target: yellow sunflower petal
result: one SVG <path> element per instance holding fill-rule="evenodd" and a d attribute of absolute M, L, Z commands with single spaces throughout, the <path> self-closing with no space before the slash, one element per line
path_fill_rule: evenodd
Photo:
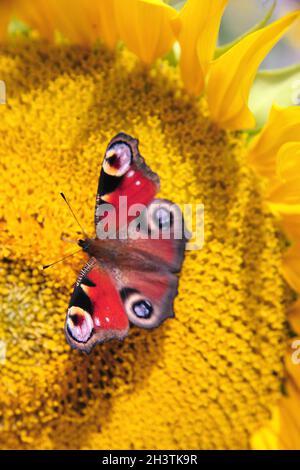
<path fill-rule="evenodd" d="M 293 106 L 286 108 L 281 108 L 277 106 L 273 106 L 268 120 L 261 132 L 253 141 L 249 149 L 248 160 L 263 177 L 273 178 L 276 174 L 276 157 L 279 150 L 285 143 L 296 141 L 300 142 L 300 107 Z"/>
<path fill-rule="evenodd" d="M 279 150 L 276 161 L 277 175 L 269 180 L 269 199 L 272 209 L 281 215 L 289 215 L 300 216 L 300 142 L 291 142 L 283 145 Z"/>
<path fill-rule="evenodd" d="M 13 2 L 9 0 L 1 0 L 0 5 L 0 40 L 4 39 L 7 33 L 8 23 L 11 15 Z"/>
<path fill-rule="evenodd" d="M 296 334 L 300 335 L 300 300 L 299 300 L 295 303 L 294 303 L 289 311 L 288 319 L 295 333 L 298 333 Z"/>
<path fill-rule="evenodd" d="M 180 13 L 181 26 L 179 31 L 178 38 L 181 48 L 180 66 L 182 79 L 187 90 L 191 93 L 197 95 L 203 90 L 205 78 L 208 68 L 209 63 L 212 59 L 214 54 L 218 32 L 222 15 L 228 0 L 212 0 L 208 2 L 207 0 L 188 0 Z"/>
<path fill-rule="evenodd" d="M 55 0 L 32 0 L 29 2 L 25 0 L 17 0 L 16 9 L 16 13 L 19 18 L 26 22 L 29 26 L 38 30 L 45 39 L 52 40 L 54 33 L 55 13 Z"/>
<path fill-rule="evenodd" d="M 70 15 L 70 5 L 69 0 L 63 0 L 60 3 L 63 8 L 63 13 L 59 19 L 60 29 L 72 42 L 84 44 L 93 44 L 97 38 L 101 38 L 110 48 L 114 48 L 118 39 L 114 1 L 110 0 L 78 0 L 72 1 L 72 7 Z"/>
<path fill-rule="evenodd" d="M 212 63 L 208 79 L 207 92 L 209 107 L 212 119 L 222 127 L 232 130 L 247 128 L 253 128 L 255 125 L 255 119 L 247 104 L 251 86 L 254 80 L 258 66 L 278 40 L 279 40 L 289 27 L 298 17 L 300 12 L 294 12 L 275 22 L 269 26 L 253 33 L 243 39 L 222 56 Z"/>
<path fill-rule="evenodd" d="M 280 416 L 279 407 L 275 407 L 272 413 L 272 419 L 268 421 L 264 427 L 260 429 L 252 436 L 251 443 L 251 448 L 254 450 L 279 450 L 279 443 L 278 438 L 280 427 Z"/>
<path fill-rule="evenodd" d="M 296 291 L 300 293 L 300 242 L 292 245 L 287 251 L 283 259 L 283 273 L 285 278 L 292 288 Z"/>
<path fill-rule="evenodd" d="M 167 5 L 161 0 L 114 0 L 117 13 L 117 23 L 120 37 L 131 51 L 135 53 L 147 66 L 169 51 L 175 40 L 175 36 L 173 28 L 178 16 L 176 10 Z"/>
<path fill-rule="evenodd" d="M 299 450 L 300 446 L 300 424 L 299 420 L 300 400 L 300 366 L 299 362 L 300 356 L 299 351 L 300 337 L 295 337 L 290 342 L 285 361 L 288 375 L 288 378 L 286 388 L 286 397 L 282 398 L 279 409 L 281 421 L 279 438 L 282 443 L 282 448 L 290 450 Z"/>
<path fill-rule="evenodd" d="M 282 146 L 277 156 L 277 169 L 278 175 L 281 179 L 285 181 L 294 179 L 300 169 L 300 142 L 290 142 Z M 300 193 L 300 187 L 299 190 Z"/>
<path fill-rule="evenodd" d="M 292 450 L 299 450 L 300 446 L 300 429 L 299 420 L 300 398 L 300 391 L 298 387 L 292 382 L 287 388 L 288 397 L 282 399 L 280 406 L 281 425 L 279 438 L 282 443 L 281 449 Z M 297 368 L 299 371 L 299 364 Z"/>
<path fill-rule="evenodd" d="M 279 402 L 277 407 L 273 408 L 272 419 L 267 422 L 265 426 L 254 434 L 251 441 L 251 448 L 257 450 L 298 450 L 300 447 L 300 425 L 298 417 L 300 406 L 300 365 L 293 363 L 293 355 L 295 352 L 295 347 L 291 347 L 297 339 L 299 342 L 299 338 L 294 338 L 288 348 L 286 359 L 286 364 L 288 375 L 286 385 L 286 393 Z"/>
<path fill-rule="evenodd" d="M 295 215 L 295 208 L 293 207 L 288 207 L 291 211 L 291 213 L 288 212 L 284 206 L 284 208 L 280 207 L 281 224 L 285 233 L 288 235 L 289 239 L 295 242 L 300 239 L 300 206 L 296 208 L 299 213 Z"/>
<path fill-rule="evenodd" d="M 293 381 L 295 385 L 298 389 L 299 397 L 300 402 L 300 337 L 297 336 L 290 339 L 288 346 L 285 361 L 286 368 L 289 378 Z M 300 422 L 299 424 L 299 431 L 300 429 Z M 300 308 L 297 305 L 296 308 Z M 300 410 L 300 406 L 298 409 Z M 299 309 L 298 312 L 299 314 Z"/>
<path fill-rule="evenodd" d="M 275 205 L 278 204 L 283 206 L 288 205 L 296 206 L 299 211 L 300 203 L 300 176 L 298 173 L 294 178 L 277 185 L 272 190 L 270 197 L 270 202 Z"/>
<path fill-rule="evenodd" d="M 277 157 L 277 181 L 274 177 L 274 183 L 270 190 L 269 199 L 271 204 L 283 206 L 293 206 L 293 213 L 297 213 L 297 208 L 300 209 L 300 142 L 291 142 L 282 146 L 279 151 Z"/>
<path fill-rule="evenodd" d="M 70 4 L 69 0 L 63 0 L 63 4 L 65 7 L 64 15 L 61 19 L 61 25 L 65 24 L 67 29 L 66 34 L 74 43 L 92 44 L 100 37 L 110 49 L 114 49 L 119 38 L 117 30 L 115 7 L 113 0 L 75 0 L 77 1 L 72 0 L 72 12 L 74 8 L 74 12 L 69 16 L 69 20 L 65 23 L 70 8 Z"/>
<path fill-rule="evenodd" d="M 298 450 L 300 447 L 300 427 L 298 417 L 300 406 L 300 390 L 291 380 L 287 385 L 287 392 L 288 396 L 284 396 L 280 401 L 277 409 L 273 416 L 273 418 L 266 427 L 265 435 L 273 436 L 273 439 L 269 441 L 274 446 L 270 447 L 264 447 L 263 450 Z M 299 364 L 296 368 L 299 369 Z M 256 442 L 258 442 L 257 438 Z M 265 443 L 267 445 L 266 440 Z"/>
<path fill-rule="evenodd" d="M 116 21 L 116 15 L 114 3 L 112 0 L 102 0 L 97 2 L 97 12 L 98 30 L 100 38 L 102 39 L 109 48 L 113 50 L 115 47 L 119 38 Z"/>
<path fill-rule="evenodd" d="M 114 10 L 114 5 L 112 0 L 73 0 L 70 8 L 70 0 L 61 0 L 58 2 L 55 0 L 35 0 L 28 2 L 25 0 L 19 0 L 18 12 L 21 18 L 25 20 L 28 24 L 38 29 L 42 36 L 52 40 L 54 29 L 58 30 L 68 39 L 72 42 L 85 45 L 92 45 L 100 37 L 110 48 L 114 48 L 118 39 Z"/>

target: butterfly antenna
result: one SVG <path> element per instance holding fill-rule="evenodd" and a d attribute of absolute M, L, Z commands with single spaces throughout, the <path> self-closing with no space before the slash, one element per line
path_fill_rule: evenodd
<path fill-rule="evenodd" d="M 78 219 L 73 210 L 70 204 L 66 198 L 63 192 L 59 193 L 67 205 L 69 209 L 75 220 L 80 228 L 82 233 L 87 237 L 87 235 L 81 224 Z"/>
<path fill-rule="evenodd" d="M 56 261 L 50 264 L 46 265 L 43 266 L 43 270 L 47 269 L 47 268 L 51 267 L 56 264 L 61 262 L 68 258 L 73 256 L 78 253 L 82 251 L 82 249 L 78 250 L 76 250 L 76 251 L 65 256 L 59 260 Z"/>

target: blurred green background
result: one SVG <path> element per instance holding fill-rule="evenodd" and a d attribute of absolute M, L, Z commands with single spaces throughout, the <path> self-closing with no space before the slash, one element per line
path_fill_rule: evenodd
<path fill-rule="evenodd" d="M 263 19 L 274 3 L 274 0 L 229 0 L 229 2 L 222 20 L 219 41 L 220 45 L 231 41 L 245 32 Z M 300 21 L 298 21 L 288 34 L 277 44 L 267 58 L 261 65 L 260 69 L 273 69 L 288 66 L 300 62 Z M 274 20 L 293 10 L 300 9 L 300 0 L 277 0 L 275 9 L 271 19 Z M 167 2 L 179 8 L 186 2 L 178 0 L 170 0 Z"/>
<path fill-rule="evenodd" d="M 223 18 L 219 40 L 220 44 L 230 41 L 244 32 L 262 19 L 270 8 L 274 2 L 271 0 L 230 0 L 229 4 L 226 10 Z M 288 34 L 276 45 L 261 66 L 262 69 L 269 68 L 277 68 L 286 66 L 300 62 L 300 22 L 298 21 Z M 275 9 L 272 19 L 278 18 L 290 11 L 300 8 L 300 0 L 278 0 Z"/>

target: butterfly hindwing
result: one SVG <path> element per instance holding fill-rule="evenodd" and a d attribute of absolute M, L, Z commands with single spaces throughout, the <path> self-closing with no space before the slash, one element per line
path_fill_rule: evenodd
<path fill-rule="evenodd" d="M 143 262 L 139 263 L 134 270 L 119 267 L 122 281 L 125 300 L 125 309 L 131 323 L 144 328 L 153 328 L 159 326 L 166 318 L 174 316 L 173 303 L 177 294 L 178 284 L 178 274 L 182 264 L 186 242 L 184 222 L 180 208 L 168 200 L 160 199 L 154 199 L 147 208 L 144 222 L 137 238 L 129 241 L 129 248 L 134 253 L 139 253 L 145 261 L 145 266 L 143 270 Z M 153 269 L 147 269 L 147 263 L 153 261 Z"/>
<path fill-rule="evenodd" d="M 171 272 L 179 272 L 183 261 L 185 248 L 188 235 L 181 210 L 179 206 L 166 199 L 154 199 L 148 206 L 138 235 L 131 243 L 134 251 L 141 250 L 150 257 L 157 257 L 160 263 L 164 263 Z"/>
<path fill-rule="evenodd" d="M 114 280 L 110 273 L 101 266 L 96 259 L 91 258 L 82 271 L 76 283 L 70 302 L 65 325 L 65 331 L 68 342 L 74 348 L 89 352 L 95 344 L 104 342 L 114 338 L 122 339 L 127 335 L 129 326 L 128 318 L 125 312 L 123 303 L 115 284 Z"/>

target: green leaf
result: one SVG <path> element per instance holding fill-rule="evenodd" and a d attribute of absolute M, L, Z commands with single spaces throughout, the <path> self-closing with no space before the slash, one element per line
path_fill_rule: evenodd
<path fill-rule="evenodd" d="M 20 20 L 16 18 L 13 18 L 10 22 L 8 26 L 8 31 L 9 35 L 16 36 L 28 36 L 29 32 L 30 32 L 31 28 Z"/>
<path fill-rule="evenodd" d="M 225 53 L 242 39 L 252 33 L 259 30 L 266 26 L 269 20 L 272 16 L 277 4 L 277 0 L 274 0 L 273 3 L 264 18 L 257 24 L 245 33 L 237 38 L 231 42 L 217 48 L 216 49 L 214 57 L 216 59 Z"/>
<path fill-rule="evenodd" d="M 186 0 L 170 0 L 165 3 L 167 3 L 177 10 L 178 10 L 178 11 L 182 9 L 182 8 L 186 2 Z"/>
<path fill-rule="evenodd" d="M 171 66 L 176 67 L 179 61 L 180 53 L 180 47 L 178 42 L 175 42 L 172 48 L 163 58 L 163 59 L 167 61 Z"/>
<path fill-rule="evenodd" d="M 263 126 L 267 119 L 271 108 L 274 103 L 284 107 L 300 104 L 300 64 L 298 64 L 293 66 L 276 70 L 262 71 L 258 72 L 251 91 L 249 101 L 249 106 L 251 110 L 255 115 L 257 122 L 257 127 L 259 128 Z"/>

